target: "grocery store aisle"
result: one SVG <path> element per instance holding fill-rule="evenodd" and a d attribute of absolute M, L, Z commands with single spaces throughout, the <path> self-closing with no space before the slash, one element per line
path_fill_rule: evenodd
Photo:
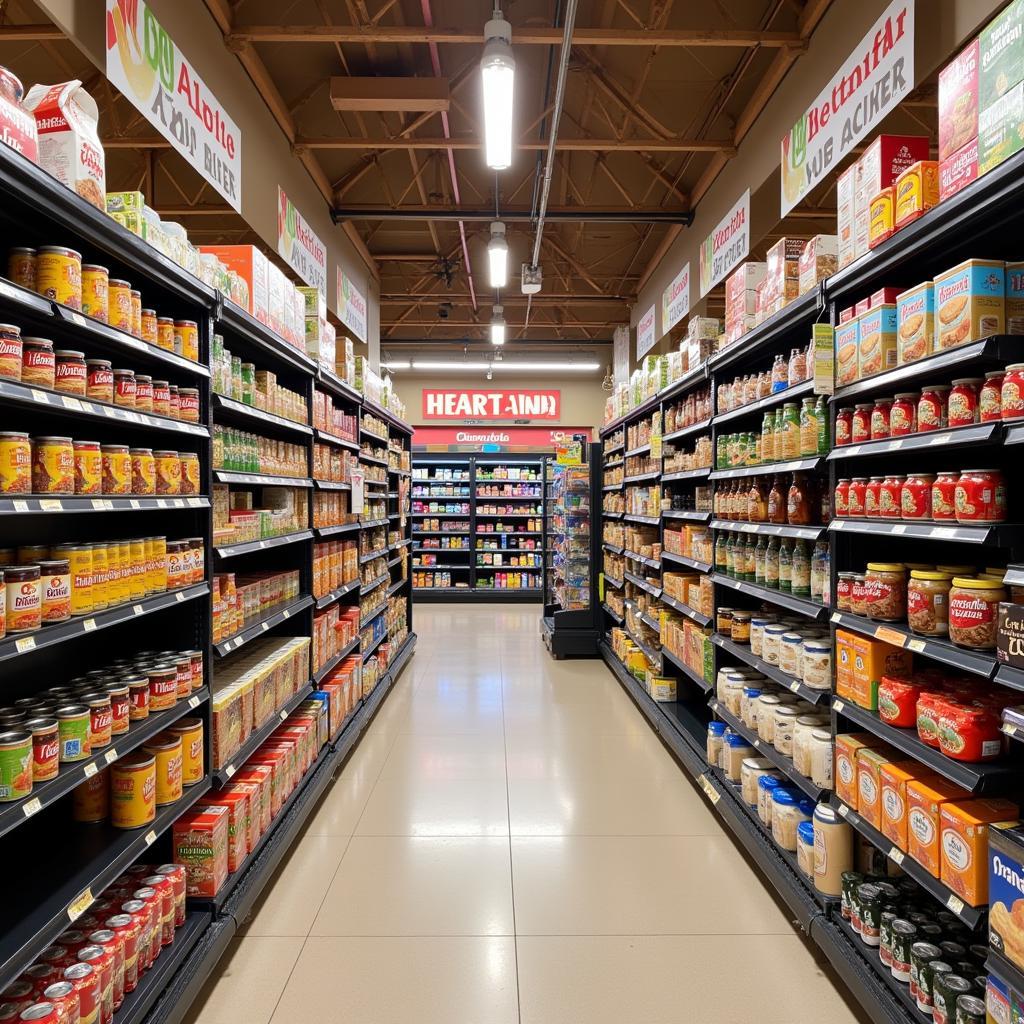
<path fill-rule="evenodd" d="M 706 806 L 601 661 L 555 663 L 541 646 L 535 606 L 428 605 L 416 608 L 417 653 L 369 731 L 191 1013 L 192 1024 L 289 1024 L 301 1020 L 372 1024 L 543 1024 L 699 1021 L 703 1024 L 850 1024 L 857 1019 Z"/>

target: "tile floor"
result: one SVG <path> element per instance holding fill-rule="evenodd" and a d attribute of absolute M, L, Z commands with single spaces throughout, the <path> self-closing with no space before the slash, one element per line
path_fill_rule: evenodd
<path fill-rule="evenodd" d="M 302 1019 L 341 1024 L 671 1024 L 686 1020 L 714 1024 L 851 1024 L 864 1019 L 850 1007 L 706 806 L 601 661 L 554 662 L 540 643 L 536 606 L 424 605 L 416 609 L 417 650 L 408 668 L 190 1013 L 189 1024 L 291 1024 Z"/>

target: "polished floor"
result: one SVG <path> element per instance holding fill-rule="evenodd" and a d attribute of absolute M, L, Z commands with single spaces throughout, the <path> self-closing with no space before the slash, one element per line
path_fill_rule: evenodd
<path fill-rule="evenodd" d="M 859 1020 L 692 785 L 672 760 L 601 661 L 554 662 L 541 645 L 535 606 L 427 605 L 416 608 L 417 649 L 414 658 L 193 1009 L 190 1024 L 292 1024 L 303 1021 L 355 1024 L 724 1024 L 850 1024 Z"/>

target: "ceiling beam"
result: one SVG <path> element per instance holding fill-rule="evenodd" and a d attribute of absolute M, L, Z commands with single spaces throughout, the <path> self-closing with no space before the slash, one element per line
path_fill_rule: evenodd
<path fill-rule="evenodd" d="M 51 24 L 5 24 L 0 27 L 0 41 L 35 42 L 61 41 L 66 38 L 62 30 Z"/>
<path fill-rule="evenodd" d="M 225 37 L 231 49 L 257 43 L 320 43 L 461 44 L 482 46 L 485 40 L 483 29 L 401 26 L 345 26 L 315 25 L 261 25 L 239 26 Z M 703 29 L 649 30 L 582 28 L 573 31 L 573 46 L 706 47 L 804 47 L 805 43 L 798 33 L 735 28 L 723 29 Z M 513 25 L 513 45 L 555 46 L 562 44 L 562 29 Z"/>
<path fill-rule="evenodd" d="M 503 295 L 501 301 L 503 306 L 525 306 L 530 298 L 533 306 L 550 306 L 571 304 L 600 305 L 620 304 L 632 301 L 629 297 L 616 295 L 594 296 L 572 293 L 568 294 L 534 295 L 530 297 L 519 295 Z M 449 304 L 455 307 L 471 306 L 471 298 L 468 292 L 459 294 L 445 292 L 425 295 L 395 294 L 385 294 L 380 296 L 381 305 L 404 305 L 411 302 L 415 307 L 430 304 Z"/>
<path fill-rule="evenodd" d="M 334 110 L 349 111 L 448 112 L 450 104 L 449 81 L 444 78 L 390 77 L 357 77 L 335 76 L 330 78 L 330 100 Z"/>
<path fill-rule="evenodd" d="M 602 138 L 575 139 L 558 137 L 555 148 L 560 151 L 599 152 L 606 151 L 639 152 L 697 152 L 722 153 L 734 157 L 736 150 L 728 140 L 675 138 L 659 139 L 632 138 L 626 139 Z M 339 150 L 403 150 L 407 149 L 434 150 L 446 148 L 457 150 L 478 151 L 483 149 L 483 141 L 477 138 L 380 138 L 334 137 L 315 138 L 299 137 L 294 142 L 295 152 L 310 149 Z M 523 151 L 543 152 L 548 149 L 548 141 L 536 139 L 516 142 L 513 147 Z M 114 140 L 115 147 L 132 148 L 138 143 L 131 139 Z M 154 138 L 154 145 L 166 145 Z"/>
<path fill-rule="evenodd" d="M 410 205 L 397 207 L 358 205 L 335 206 L 333 213 L 336 220 L 368 220 L 397 221 L 401 220 L 487 222 L 493 221 L 496 216 L 495 209 L 436 205 Z M 692 215 L 686 210 L 670 210 L 663 207 L 646 208 L 569 206 L 565 207 L 549 207 L 545 219 L 550 222 L 592 222 L 629 224 L 646 223 L 679 224 L 688 225 L 692 220 Z M 499 209 L 498 217 L 507 223 L 530 223 L 534 215 L 532 208 L 519 206 Z"/>

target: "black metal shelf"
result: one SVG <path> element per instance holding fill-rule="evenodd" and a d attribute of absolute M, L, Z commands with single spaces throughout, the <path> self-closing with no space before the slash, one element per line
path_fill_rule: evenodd
<path fill-rule="evenodd" d="M 347 644 L 314 673 L 312 678 L 315 686 L 321 683 L 343 660 L 354 652 L 360 645 L 360 637 L 357 633 L 356 637 Z"/>
<path fill-rule="evenodd" d="M 694 683 L 705 693 L 709 692 L 713 686 L 702 675 L 696 672 L 689 666 L 682 659 L 669 649 L 662 645 L 661 650 L 663 658 Z"/>
<path fill-rule="evenodd" d="M 388 519 L 385 517 L 380 519 L 364 520 L 360 521 L 360 525 L 361 529 L 371 529 L 388 525 Z M 425 532 L 436 533 L 441 531 L 420 531 Z"/>
<path fill-rule="evenodd" d="M 726 412 L 717 414 L 713 417 L 712 422 L 717 426 L 754 414 L 762 412 L 767 409 L 808 396 L 813 394 L 813 380 L 807 380 L 771 394 L 763 398 Z"/>
<path fill-rule="evenodd" d="M 716 632 L 712 637 L 712 643 L 780 685 L 812 704 L 828 704 L 832 698 L 832 689 L 819 690 L 809 687 L 800 680 L 781 671 L 777 665 L 771 665 L 753 653 L 748 645 L 739 644 Z"/>
<path fill-rule="evenodd" d="M 389 545 L 389 550 L 397 550 L 405 547 L 411 545 L 412 541 L 411 538 L 405 538 Z"/>
<path fill-rule="evenodd" d="M 390 579 L 390 576 L 387 572 L 378 576 L 372 580 L 360 586 L 360 593 L 361 595 L 369 593 Z"/>
<path fill-rule="evenodd" d="M 32 844 L 32 870 L 21 873 L 18 886 L 10 886 L 5 896 L 6 925 L 0 940 L 0 987 L 6 987 L 29 965 L 40 952 L 81 916 L 122 872 L 144 854 L 179 817 L 209 791 L 212 780 L 205 778 L 185 790 L 181 799 L 173 804 L 157 808 L 155 819 L 148 829 L 122 830 L 107 824 L 86 826 L 70 824 L 54 835 L 51 822 L 36 818 L 31 828 L 40 830 L 36 842 Z"/>
<path fill-rule="evenodd" d="M 623 585 L 623 580 L 611 576 L 606 573 L 604 574 L 604 580 L 605 584 L 610 586 L 614 589 L 622 589 Z"/>
<path fill-rule="evenodd" d="M 72 417 L 77 420 L 86 419 L 162 432 L 181 434 L 191 437 L 207 439 L 210 435 L 208 427 L 198 423 L 193 423 L 129 409 L 124 407 L 52 391 L 7 380 L 0 380 L 0 403 L 34 409 L 63 417 Z"/>
<path fill-rule="evenodd" d="M 469 547 L 439 548 L 417 546 L 413 546 L 411 551 L 418 552 L 436 552 L 440 553 L 461 552 L 468 552 L 474 550 Z"/>
<path fill-rule="evenodd" d="M 314 479 L 313 483 L 317 490 L 326 491 L 351 491 L 351 482 L 347 481 L 337 481 Z M 366 484 L 371 481 L 365 481 Z"/>
<path fill-rule="evenodd" d="M 833 795 L 830 801 L 839 814 L 857 831 L 883 852 L 908 875 L 973 931 L 987 918 L 987 906 L 971 907 L 939 880 L 864 819 L 860 814 Z"/>
<path fill-rule="evenodd" d="M 623 489 L 624 484 L 620 481 L 619 483 L 613 484 L 603 485 L 602 492 L 606 493 L 620 491 Z"/>
<path fill-rule="evenodd" d="M 269 549 L 277 548 L 312 539 L 313 533 L 310 529 L 267 539 L 214 548 L 215 553 L 221 560 Z"/>
<path fill-rule="evenodd" d="M 316 367 L 316 382 L 327 390 L 340 397 L 356 405 L 363 404 L 362 395 L 352 386 L 332 372 L 321 366 Z"/>
<path fill-rule="evenodd" d="M 623 547 L 611 544 L 606 542 L 602 542 L 602 548 L 617 555 L 622 555 L 625 549 Z"/>
<path fill-rule="evenodd" d="M 394 428 L 408 435 L 412 434 L 413 430 L 412 426 L 397 417 L 391 410 L 386 408 L 368 397 L 362 395 L 362 404 L 365 411 L 369 412 L 388 423 L 390 428 Z"/>
<path fill-rule="evenodd" d="M 362 652 L 362 661 L 364 665 L 367 660 L 388 637 L 387 631 L 386 631 L 371 642 L 365 651 Z"/>
<path fill-rule="evenodd" d="M 214 418 L 219 422 L 223 419 L 230 420 L 240 420 L 254 429 L 261 430 L 270 425 L 280 431 L 288 432 L 308 437 L 314 432 L 308 424 L 301 423 L 273 414 L 217 393 L 212 396 L 214 408 Z"/>
<path fill-rule="evenodd" d="M 705 363 L 694 369 L 689 371 L 681 377 L 666 386 L 657 397 L 662 403 L 671 401 L 682 394 L 688 391 L 696 384 L 701 383 L 709 378 L 708 364 Z"/>
<path fill-rule="evenodd" d="M 379 465 L 387 467 L 388 463 L 386 458 L 380 458 L 368 453 L 364 450 L 360 449 L 358 457 L 359 461 L 375 465 Z"/>
<path fill-rule="evenodd" d="M 650 558 L 624 548 L 620 551 L 626 558 L 656 569 L 660 569 L 661 565 L 660 560 Z"/>
<path fill-rule="evenodd" d="M 999 684 L 1018 691 L 1024 691 L 1024 671 L 1006 664 L 999 664 L 994 677 L 994 681 Z"/>
<path fill-rule="evenodd" d="M 314 434 L 317 441 L 343 448 L 356 452 L 360 450 L 358 442 L 319 429 L 315 429 Z"/>
<path fill-rule="evenodd" d="M 393 595 L 405 585 L 409 581 L 403 578 L 395 581 L 387 588 L 387 594 L 389 597 Z"/>
<path fill-rule="evenodd" d="M 152 713 L 145 719 L 132 723 L 128 732 L 114 737 L 111 745 L 82 761 L 62 764 L 58 775 L 52 780 L 34 783 L 31 795 L 25 799 L 0 805 L 0 836 L 13 830 L 121 757 L 136 749 L 184 715 L 194 710 L 210 698 L 209 688 L 204 686 L 166 711 Z"/>
<path fill-rule="evenodd" d="M 831 622 L 836 626 L 879 639 L 898 647 L 905 647 L 909 650 L 963 671 L 989 679 L 994 675 L 996 668 L 995 654 L 961 648 L 940 639 L 917 636 L 905 624 L 878 622 L 846 612 L 833 611 L 831 615 Z"/>
<path fill-rule="evenodd" d="M 382 444 L 386 445 L 389 439 L 387 435 L 382 435 L 368 429 L 360 423 L 359 428 L 360 435 L 369 437 Z"/>
<path fill-rule="evenodd" d="M 313 684 L 308 680 L 287 700 L 283 706 L 275 711 L 266 722 L 254 730 L 232 757 L 229 763 L 222 768 L 210 772 L 215 788 L 222 788 L 227 785 L 236 772 L 243 767 L 248 759 L 290 715 L 313 691 Z"/>
<path fill-rule="evenodd" d="M 626 458 L 642 454 L 650 451 L 651 447 L 650 441 L 630 450 L 627 450 L 624 454 Z"/>
<path fill-rule="evenodd" d="M 312 596 L 304 595 L 294 602 L 283 608 L 272 612 L 261 620 L 247 627 L 229 638 L 214 645 L 215 652 L 220 656 L 224 656 L 236 650 L 250 641 L 261 636 L 313 604 Z"/>
<path fill-rule="evenodd" d="M 660 478 L 662 483 L 700 479 L 707 478 L 711 473 L 710 467 L 696 468 L 698 469 L 670 472 L 663 472 Z"/>
<path fill-rule="evenodd" d="M 312 376 L 318 365 L 302 351 L 279 336 L 267 326 L 229 299 L 223 299 L 218 319 L 219 327 L 224 330 L 231 336 L 235 336 L 259 350 L 263 356 L 276 362 L 285 364 L 288 369 Z"/>
<path fill-rule="evenodd" d="M 414 563 L 411 568 L 420 571 L 456 571 L 463 570 L 467 571 L 471 568 L 469 564 L 458 565 L 454 564 L 420 565 Z"/>
<path fill-rule="evenodd" d="M 280 486 L 302 488 L 313 488 L 312 478 L 279 476 L 260 474 L 254 474 L 218 469 L 214 469 L 214 478 L 219 482 L 230 484 Z"/>
<path fill-rule="evenodd" d="M 833 520 L 829 526 L 830 532 L 868 534 L 874 536 L 905 537 L 911 539 L 961 543 L 991 546 L 1009 546 L 1022 536 L 1023 526 L 1003 523 L 980 525 L 964 525 L 930 521 L 905 521 L 874 518 L 870 519 L 842 518 Z"/>
<path fill-rule="evenodd" d="M 819 618 L 828 611 L 827 607 L 805 599 L 750 582 L 736 580 L 716 572 L 711 575 L 715 584 L 728 587 L 752 597 L 790 610 L 813 619 Z"/>
<path fill-rule="evenodd" d="M 361 617 L 359 627 L 361 630 L 371 623 L 379 616 L 387 611 L 388 603 L 386 599 L 376 606 L 366 615 Z M 384 577 L 381 581 L 382 582 L 390 577 Z M 375 585 L 379 586 L 380 582 Z"/>
<path fill-rule="evenodd" d="M 625 579 L 646 592 L 655 597 L 659 597 L 662 589 L 649 583 L 644 579 L 626 570 L 623 575 Z"/>
<path fill-rule="evenodd" d="M 376 558 L 385 557 L 387 554 L 389 549 L 385 546 L 384 548 L 373 550 L 359 556 L 359 564 L 362 565 L 366 564 L 372 561 Z"/>
<path fill-rule="evenodd" d="M 972 763 L 954 760 L 920 740 L 915 729 L 898 728 L 881 721 L 877 714 L 859 707 L 847 699 L 833 697 L 831 705 L 833 711 L 889 743 L 895 748 L 927 766 L 943 777 L 973 794 L 983 795 L 1015 793 L 1024 778 L 1024 767 L 999 761 L 994 762 Z"/>
<path fill-rule="evenodd" d="M 710 572 L 712 568 L 710 564 L 673 552 L 663 550 L 662 555 L 663 560 L 674 562 L 705 573 Z"/>
<path fill-rule="evenodd" d="M 625 521 L 634 522 L 649 525 L 658 525 L 660 522 L 660 517 L 656 517 L 630 514 L 623 513 L 622 517 Z"/>
<path fill-rule="evenodd" d="M 662 519 L 674 519 L 701 522 L 707 522 L 713 513 L 693 510 L 662 510 L 661 515 Z"/>
<path fill-rule="evenodd" d="M 715 530 L 728 531 L 748 534 L 776 536 L 809 540 L 816 540 L 829 528 L 825 526 L 792 526 L 780 524 L 762 523 L 752 523 L 728 520 L 711 520 L 710 527 Z"/>
<path fill-rule="evenodd" d="M 181 603 L 194 600 L 209 593 L 209 584 L 204 583 L 149 597 L 87 616 L 74 618 L 63 623 L 47 626 L 35 632 L 19 635 L 10 635 L 0 642 L 0 662 L 78 638 L 97 631 L 174 607 Z"/>
<path fill-rule="evenodd" d="M 896 452 L 929 450 L 936 447 L 946 448 L 970 445 L 999 444 L 1004 442 L 1005 425 L 997 420 L 968 426 L 916 433 L 895 437 L 840 446 L 832 449 L 827 457 L 828 461 L 843 461 L 854 458 L 891 454 Z"/>
<path fill-rule="evenodd" d="M 606 604 L 602 604 L 603 610 L 614 620 L 616 624 L 621 626 L 624 622 L 624 618 L 616 612 L 609 606 Z"/>
<path fill-rule="evenodd" d="M 603 518 L 616 519 L 621 519 L 625 516 L 623 512 L 616 512 L 612 511 L 602 510 L 601 514 Z"/>
<path fill-rule="evenodd" d="M 5 497 L 0 498 L 0 515 L 75 514 L 101 512 L 144 511 L 210 508 L 209 498 L 196 496 L 180 497 L 100 497 L 68 496 L 56 497 L 28 496 L 23 498 Z"/>
<path fill-rule="evenodd" d="M 700 422 L 679 428 L 663 435 L 662 442 L 667 443 L 698 433 L 709 430 L 713 419 L 709 418 Z"/>
<path fill-rule="evenodd" d="M 654 470 L 638 474 L 625 476 L 623 482 L 627 485 L 659 478 L 661 475 L 661 470 Z"/>
<path fill-rule="evenodd" d="M 319 610 L 329 606 L 337 601 L 342 597 L 360 587 L 360 581 L 358 578 L 345 584 L 341 587 L 320 598 L 315 600 L 315 607 Z"/>
<path fill-rule="evenodd" d="M 717 470 L 710 473 L 710 480 L 732 479 L 738 477 L 748 477 L 802 471 L 812 471 L 820 469 L 825 461 L 824 455 L 783 461 L 766 463 L 756 466 L 733 467 Z"/>
<path fill-rule="evenodd" d="M 702 626 L 710 625 L 713 621 L 712 617 L 705 615 L 694 609 L 687 604 L 674 598 L 662 591 L 658 599 L 666 605 L 687 616 Z"/>
<path fill-rule="evenodd" d="M 358 522 L 353 523 L 341 524 L 325 527 L 317 527 L 314 531 L 318 538 L 323 538 L 346 533 L 356 532 L 362 529 L 362 525 Z"/>

